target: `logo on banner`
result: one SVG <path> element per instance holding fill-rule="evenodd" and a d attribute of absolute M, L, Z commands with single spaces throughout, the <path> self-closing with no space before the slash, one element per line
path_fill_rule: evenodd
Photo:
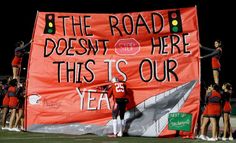
<path fill-rule="evenodd" d="M 55 26 L 55 15 L 53 14 L 46 14 L 45 17 L 45 23 L 44 34 L 55 34 L 56 29 Z"/>
<path fill-rule="evenodd" d="M 140 50 L 140 43 L 136 40 L 134 38 L 131 38 L 127 39 L 120 39 L 116 42 L 115 47 L 115 52 L 119 55 L 133 55 L 137 54 Z"/>
<path fill-rule="evenodd" d="M 40 96 L 36 94 L 32 94 L 34 95 L 30 95 L 29 98 L 29 103 L 32 105 L 39 104 L 40 102 L 41 96 Z"/>

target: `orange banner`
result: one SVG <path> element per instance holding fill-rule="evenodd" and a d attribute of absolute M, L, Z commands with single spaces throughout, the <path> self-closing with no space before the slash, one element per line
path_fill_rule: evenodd
<path fill-rule="evenodd" d="M 127 132 L 129 135 L 152 136 L 165 136 L 175 135 L 175 131 L 168 130 L 167 126 L 169 113 L 180 112 L 188 113 L 192 114 L 192 126 L 190 132 L 180 132 L 180 136 L 185 136 L 192 137 L 199 109 L 199 94 L 200 88 L 199 83 L 200 75 L 199 46 L 197 13 L 195 7 L 190 8 L 172 9 L 129 13 L 107 14 L 73 13 L 38 12 L 35 24 L 33 38 L 34 40 L 31 48 L 28 66 L 27 82 L 26 125 L 28 131 L 45 132 L 80 134 L 92 133 L 103 135 L 112 132 L 111 119 L 112 119 L 111 108 L 114 103 L 112 99 L 108 98 L 105 90 L 101 91 L 99 87 L 110 84 L 110 81 L 113 75 L 126 82 L 128 90 L 129 101 L 125 115 L 125 119 L 127 124 Z M 136 117 L 137 112 L 143 113 Z M 58 126 L 62 129 L 58 131 Z M 144 130 L 140 131 L 141 126 Z"/>

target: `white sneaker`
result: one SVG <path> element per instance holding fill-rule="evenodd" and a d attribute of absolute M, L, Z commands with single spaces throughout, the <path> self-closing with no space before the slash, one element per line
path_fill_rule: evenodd
<path fill-rule="evenodd" d="M 199 139 L 206 140 L 207 140 L 206 136 L 205 135 L 201 135 L 200 134 Z"/>
<path fill-rule="evenodd" d="M 206 140 L 211 139 L 207 136 L 205 136 Z"/>
<path fill-rule="evenodd" d="M 11 128 L 7 127 L 2 127 L 2 130 L 9 130 Z"/>
<path fill-rule="evenodd" d="M 224 137 L 221 138 L 222 141 L 226 141 L 228 139 Z"/>
<path fill-rule="evenodd" d="M 8 130 L 8 127 L 3 127 L 0 129 L 4 130 Z"/>
<path fill-rule="evenodd" d="M 14 129 L 12 128 L 8 128 L 8 131 L 14 131 Z"/>
<path fill-rule="evenodd" d="M 229 137 L 229 140 L 232 141 L 235 139 L 233 137 Z"/>
<path fill-rule="evenodd" d="M 122 137 L 123 135 L 122 131 L 120 131 L 117 135 L 117 136 Z"/>
<path fill-rule="evenodd" d="M 16 128 L 12 128 L 12 131 L 20 132 L 20 129 Z"/>
<path fill-rule="evenodd" d="M 217 138 L 212 138 L 214 137 L 210 138 L 209 137 L 208 141 L 217 141 Z"/>

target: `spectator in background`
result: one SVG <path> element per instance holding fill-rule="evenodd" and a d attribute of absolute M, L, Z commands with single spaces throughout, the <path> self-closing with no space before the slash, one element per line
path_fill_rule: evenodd
<path fill-rule="evenodd" d="M 230 101 L 232 94 L 232 85 L 229 83 L 224 83 L 222 87 L 223 91 L 223 115 L 224 127 L 224 131 L 222 139 L 224 141 L 228 140 L 232 141 L 233 140 L 232 129 L 230 121 L 230 114 L 232 110 L 230 103 Z M 227 132 L 229 133 L 229 137 L 228 139 L 226 138 Z"/>
<path fill-rule="evenodd" d="M 209 54 L 201 57 L 203 60 L 203 58 L 212 57 L 211 63 L 212 63 L 213 76 L 215 84 L 219 85 L 219 77 L 220 71 L 221 69 L 220 58 L 222 54 L 222 42 L 220 40 L 216 40 L 214 43 L 214 47 L 215 49 L 208 48 L 201 45 L 199 46 L 203 49 L 212 52 Z"/>
<path fill-rule="evenodd" d="M 31 40 L 30 42 L 24 45 L 24 42 L 22 41 L 20 41 L 16 43 L 16 47 L 14 53 L 15 51 L 14 57 L 12 61 L 13 78 L 13 79 L 17 79 L 18 83 L 20 82 L 20 74 L 22 59 L 24 55 L 26 52 L 26 50 L 25 50 L 28 45 L 33 41 Z"/>

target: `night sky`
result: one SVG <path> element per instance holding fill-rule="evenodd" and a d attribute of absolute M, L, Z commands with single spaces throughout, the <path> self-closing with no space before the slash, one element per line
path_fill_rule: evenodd
<path fill-rule="evenodd" d="M 235 8 L 233 0 L 231 1 L 222 0 L 218 1 L 208 0 L 105 0 L 33 0 L 12 1 L 10 0 L 1 3 L 1 28 L 2 26 L 1 34 L 0 59 L 0 76 L 8 75 L 12 75 L 11 63 L 14 53 L 15 44 L 18 40 L 22 40 L 26 42 L 30 41 L 32 34 L 35 19 L 37 11 L 64 12 L 93 13 L 113 13 L 134 12 L 154 10 L 197 6 L 198 15 L 200 43 L 205 46 L 213 48 L 214 40 L 221 39 L 223 43 L 223 55 L 221 59 L 222 66 L 221 79 L 222 82 L 231 82 L 236 87 L 235 78 L 236 71 L 233 68 L 235 60 L 234 52 L 236 47 L 235 44 L 236 22 L 233 22 L 235 17 Z M 213 81 L 211 66 L 211 59 L 210 58 L 202 60 L 201 65 L 202 80 L 206 82 L 207 85 Z M 23 67 L 27 68 L 28 55 L 23 58 Z M 22 72 L 22 76 L 26 76 L 26 70 Z M 204 50 L 200 54 L 205 55 Z"/>

